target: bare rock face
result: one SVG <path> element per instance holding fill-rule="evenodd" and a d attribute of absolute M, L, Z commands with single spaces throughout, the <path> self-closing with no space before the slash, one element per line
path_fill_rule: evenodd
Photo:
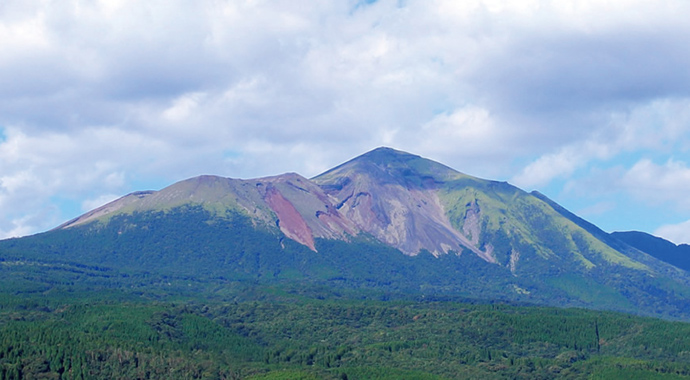
<path fill-rule="evenodd" d="M 312 250 L 316 250 L 315 245 L 313 232 L 309 227 L 302 216 L 293 205 L 290 201 L 288 201 L 275 187 L 271 186 L 266 189 L 264 198 L 270 207 L 275 213 L 277 217 L 276 223 L 280 229 L 287 237 L 307 246 Z"/>
<path fill-rule="evenodd" d="M 325 192 L 309 180 L 293 173 L 255 180 L 256 187 L 271 210 L 275 213 L 277 225 L 286 236 L 315 250 L 314 238 L 320 238 L 346 240 L 351 236 L 357 235 L 359 231 L 354 223 L 342 217 Z"/>
<path fill-rule="evenodd" d="M 326 193 L 336 199 L 338 211 L 349 220 L 355 223 L 359 229 L 372 235 L 381 241 L 400 250 L 407 255 L 416 255 L 422 250 L 426 250 L 437 256 L 452 251 L 458 253 L 465 249 L 469 249 L 487 261 L 494 262 L 493 257 L 477 248 L 477 242 L 470 239 L 451 225 L 437 194 L 438 188 L 448 180 L 463 177 L 464 175 L 443 165 L 417 156 L 387 148 L 379 148 L 352 160 L 312 179 L 312 181 L 322 187 Z"/>

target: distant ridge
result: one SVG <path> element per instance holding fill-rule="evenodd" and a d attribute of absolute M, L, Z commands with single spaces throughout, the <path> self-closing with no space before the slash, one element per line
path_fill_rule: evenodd
<path fill-rule="evenodd" d="M 633 231 L 625 232 L 613 232 L 611 236 L 655 257 L 658 259 L 690 272 L 690 245 L 684 244 L 677 245 L 669 241 L 643 232 Z"/>

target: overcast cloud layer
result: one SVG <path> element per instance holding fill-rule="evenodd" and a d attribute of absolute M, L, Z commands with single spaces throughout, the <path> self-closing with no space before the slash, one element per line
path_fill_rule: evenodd
<path fill-rule="evenodd" d="M 690 50 L 689 2 L 684 0 L 536 1 L 464 0 L 330 1 L 114 0 L 2 0 L 0 10 L 0 237 L 20 236 L 45 230 L 133 190 L 157 189 L 200 173 L 247 179 L 293 171 L 309 177 L 382 144 L 435 159 L 461 171 L 484 178 L 506 180 L 529 191 L 538 190 L 608 231 L 635 229 L 655 233 L 679 243 L 690 241 Z"/>

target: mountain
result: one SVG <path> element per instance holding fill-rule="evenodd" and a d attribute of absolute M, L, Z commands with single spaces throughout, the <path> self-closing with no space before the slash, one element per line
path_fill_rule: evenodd
<path fill-rule="evenodd" d="M 651 255 L 658 259 L 682 269 L 686 271 L 690 271 L 690 245 L 684 244 L 677 245 L 669 241 L 643 232 L 635 231 L 628 231 L 624 232 L 613 232 L 610 236 Z"/>
<path fill-rule="evenodd" d="M 302 290 L 320 287 L 336 293 L 355 292 L 416 295 L 429 298 L 462 297 L 615 310 L 690 320 L 690 274 L 606 233 L 538 193 L 528 193 L 507 183 L 476 178 L 419 156 L 387 148 L 377 148 L 310 179 L 294 173 L 248 180 L 203 176 L 181 181 L 159 191 L 134 192 L 42 234 L 0 242 L 0 258 L 10 270 L 0 274 L 17 291 L 43 292 L 70 286 L 135 289 L 143 293 L 207 292 L 221 296 L 229 287 L 250 284 L 277 284 Z"/>

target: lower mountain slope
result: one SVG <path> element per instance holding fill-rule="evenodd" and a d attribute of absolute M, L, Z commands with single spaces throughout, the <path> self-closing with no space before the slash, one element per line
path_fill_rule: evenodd
<path fill-rule="evenodd" d="M 688 273 L 661 261 L 652 256 L 611 237 L 602 231 L 571 214 L 542 195 L 530 194 L 504 183 L 494 182 L 478 182 L 473 180 L 464 179 L 446 185 L 442 192 L 452 222 L 457 229 L 470 232 L 478 247 L 491 252 L 498 264 L 508 268 L 517 277 L 529 277 L 545 282 L 594 307 L 624 310 L 636 307 L 647 310 L 657 308 L 659 303 L 670 302 L 679 306 L 688 300 L 690 285 Z"/>
<path fill-rule="evenodd" d="M 166 211 L 126 214 L 115 216 L 106 223 L 93 223 L 22 238 L 0 241 L 0 248 L 5 288 L 15 287 L 17 292 L 35 292 L 48 291 L 54 286 L 70 285 L 79 286 L 139 288 L 144 291 L 159 287 L 174 289 L 176 284 L 184 287 L 191 284 L 206 292 L 222 291 L 223 286 L 235 284 L 256 284 L 301 283 L 326 286 L 334 290 L 359 289 L 382 293 L 398 293 L 437 296 L 447 295 L 518 300 L 524 298 L 520 293 L 504 294 L 515 281 L 511 274 L 472 255 L 449 255 L 437 258 L 427 253 L 411 256 L 403 255 L 397 250 L 380 243 L 372 237 L 361 236 L 348 242 L 338 240 L 320 239 L 315 240 L 316 251 L 285 237 L 276 226 L 257 228 L 248 217 L 240 213 L 228 213 L 222 218 L 199 206 L 183 206 Z M 528 281 L 521 286 L 539 286 Z"/>
<path fill-rule="evenodd" d="M 347 240 L 315 239 L 316 251 L 286 237 L 276 225 L 257 227 L 245 214 L 228 212 L 223 217 L 200 206 L 185 205 L 164 211 L 137 212 L 114 216 L 105 223 L 91 223 L 22 238 L 0 241 L 0 278 L 6 291 L 18 294 L 55 294 L 78 291 L 124 291 L 147 298 L 193 296 L 223 299 L 233 289 L 262 285 L 275 285 L 287 288 L 324 289 L 326 298 L 336 294 L 357 294 L 361 297 L 424 297 L 428 299 L 480 299 L 570 307 L 587 307 L 690 320 L 687 289 L 666 278 L 656 278 L 644 272 L 622 266 L 614 268 L 604 266 L 568 272 L 552 269 L 543 262 L 533 268 L 543 268 L 536 274 L 525 272 L 513 273 L 510 268 L 486 261 L 468 250 L 459 255 L 451 254 L 436 256 L 424 251 L 414 256 L 405 255 L 370 236 L 363 235 Z"/>

